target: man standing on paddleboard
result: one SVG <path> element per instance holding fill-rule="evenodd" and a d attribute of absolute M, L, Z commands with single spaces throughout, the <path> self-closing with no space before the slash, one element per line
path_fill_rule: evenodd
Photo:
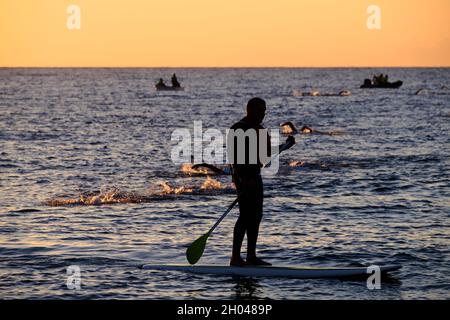
<path fill-rule="evenodd" d="M 233 266 L 258 265 L 272 265 L 256 256 L 256 246 L 263 209 L 263 184 L 261 176 L 261 169 L 263 165 L 260 160 L 259 145 L 260 136 L 259 135 L 260 130 L 264 130 L 261 124 L 265 116 L 266 108 L 266 102 L 260 98 L 253 98 L 248 101 L 247 108 L 247 115 L 242 119 L 231 127 L 233 135 L 234 143 L 232 144 L 233 152 L 228 151 L 232 156 L 233 178 L 239 199 L 239 216 L 234 227 L 232 256 L 229 264 Z M 244 138 L 244 147 L 240 147 L 237 142 L 236 133 L 240 129 L 247 134 L 253 129 L 256 134 L 256 139 Z M 290 135 L 284 144 L 278 147 L 276 153 L 291 148 L 295 143 L 295 139 Z M 247 260 L 241 259 L 241 247 L 245 234 L 247 234 Z M 267 156 L 271 158 L 271 147 L 270 138 L 266 131 L 264 131 L 267 136 Z M 251 161 L 252 152 L 257 151 L 257 161 Z M 227 147 L 232 148 L 228 144 Z"/>

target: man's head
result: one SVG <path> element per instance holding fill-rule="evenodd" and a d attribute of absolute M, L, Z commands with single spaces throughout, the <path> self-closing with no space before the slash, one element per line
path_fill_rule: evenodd
<path fill-rule="evenodd" d="M 249 119 L 257 124 L 260 124 L 263 120 L 265 116 L 266 107 L 266 103 L 263 99 L 256 97 L 251 99 L 250 99 L 247 104 L 247 116 Z"/>

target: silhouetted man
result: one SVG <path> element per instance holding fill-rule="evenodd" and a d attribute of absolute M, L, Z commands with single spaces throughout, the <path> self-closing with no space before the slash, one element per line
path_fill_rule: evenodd
<path fill-rule="evenodd" d="M 237 138 L 234 138 L 234 159 L 231 159 L 233 164 L 233 180 L 235 184 L 239 198 L 239 209 L 240 213 L 234 228 L 232 257 L 229 264 L 233 266 L 258 265 L 272 265 L 256 256 L 256 246 L 263 209 L 263 185 L 261 175 L 261 168 L 263 165 L 260 160 L 259 153 L 259 139 L 258 130 L 264 129 L 261 124 L 265 116 L 266 106 L 265 101 L 259 98 L 251 98 L 247 105 L 247 116 L 242 119 L 230 128 L 236 130 L 241 129 L 245 132 L 252 129 L 256 131 L 256 146 L 250 146 L 252 139 L 247 139 L 245 146 L 245 150 L 237 145 Z M 285 144 L 278 147 L 274 152 L 279 152 L 282 147 L 284 151 L 296 143 L 293 137 L 289 136 Z M 241 247 L 245 234 L 247 234 L 247 257 L 246 261 L 241 258 Z M 258 151 L 257 162 L 252 164 L 250 150 L 254 149 Z M 271 148 L 270 137 L 267 138 L 267 156 L 271 157 Z M 245 152 L 245 163 L 238 163 L 239 155 L 240 152 Z"/>

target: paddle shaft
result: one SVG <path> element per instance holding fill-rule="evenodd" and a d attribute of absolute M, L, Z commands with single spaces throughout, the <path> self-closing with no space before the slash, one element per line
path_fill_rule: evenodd
<path fill-rule="evenodd" d="M 239 197 L 241 196 L 238 196 L 228 208 L 225 212 L 217 221 L 213 226 L 208 232 L 207 234 L 211 234 L 214 230 L 220 223 L 225 217 L 233 208 L 237 203 L 239 201 Z"/>
<path fill-rule="evenodd" d="M 282 152 L 288 149 L 288 148 L 287 144 L 284 144 L 279 147 L 279 151 L 273 155 L 272 155 L 270 159 L 267 163 L 263 165 L 263 169 L 264 168 L 271 163 L 272 160 Z"/>

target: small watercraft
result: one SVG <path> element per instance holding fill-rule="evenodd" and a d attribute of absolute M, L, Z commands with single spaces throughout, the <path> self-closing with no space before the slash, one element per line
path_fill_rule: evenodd
<path fill-rule="evenodd" d="M 146 264 L 141 266 L 141 269 L 159 271 L 176 271 L 190 273 L 203 274 L 220 275 L 243 276 L 266 277 L 284 277 L 305 279 L 310 278 L 328 278 L 359 277 L 369 277 L 372 272 L 370 267 L 287 267 L 265 266 L 248 266 L 242 267 L 211 265 L 168 265 L 158 265 Z M 383 274 L 394 271 L 399 270 L 402 266 L 396 265 L 379 266 L 380 273 Z"/>
<path fill-rule="evenodd" d="M 402 86 L 403 82 L 401 81 L 381 83 L 379 84 L 375 84 L 372 80 L 368 79 L 365 79 L 363 84 L 359 87 L 362 88 L 398 88 Z"/>
<path fill-rule="evenodd" d="M 172 86 L 167 86 L 164 82 L 164 81 L 161 77 L 159 80 L 155 85 L 157 91 L 184 91 L 184 87 L 182 87 L 177 78 L 176 74 L 173 74 L 172 78 L 171 79 Z"/>

